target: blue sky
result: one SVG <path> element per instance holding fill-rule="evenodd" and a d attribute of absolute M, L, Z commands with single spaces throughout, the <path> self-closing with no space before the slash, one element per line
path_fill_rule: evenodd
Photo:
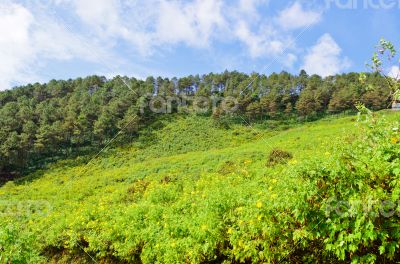
<path fill-rule="evenodd" d="M 0 8 L 0 91 L 13 86 L 33 82 L 43 82 L 53 79 L 65 79 L 97 74 L 112 77 L 118 74 L 141 78 L 151 75 L 169 77 L 233 70 L 248 72 L 255 71 L 268 74 L 285 70 L 296 74 L 303 68 L 308 72 L 326 76 L 343 72 L 367 70 L 365 66 L 380 38 L 384 37 L 400 45 L 400 0 L 321 0 L 317 1 L 249 0 L 61 0 L 23 0 L 19 1 L 1 0 Z"/>

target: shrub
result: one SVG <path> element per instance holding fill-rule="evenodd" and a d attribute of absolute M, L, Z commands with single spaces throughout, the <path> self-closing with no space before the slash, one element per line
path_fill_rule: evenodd
<path fill-rule="evenodd" d="M 218 173 L 222 175 L 227 175 L 234 172 L 238 170 L 237 166 L 236 165 L 233 161 L 226 161 L 226 162 L 222 164 L 222 166 L 218 169 Z"/>
<path fill-rule="evenodd" d="M 296 219 L 304 224 L 296 232 L 298 240 L 302 242 L 303 250 L 311 247 L 318 248 L 319 254 L 331 259 L 333 257 L 341 261 L 350 261 L 354 263 L 397 263 L 400 259 L 399 249 L 400 235 L 400 228 L 399 224 L 400 216 L 400 146 L 397 141 L 398 134 L 398 124 L 392 124 L 382 121 L 367 118 L 366 126 L 362 137 L 345 147 L 327 161 L 316 161 L 302 168 L 298 175 L 310 181 L 311 186 L 315 186 L 315 190 L 309 193 L 306 198 L 306 205 Z"/>
<path fill-rule="evenodd" d="M 288 161 L 289 160 L 293 158 L 293 156 L 290 152 L 275 148 L 270 152 L 267 163 L 267 166 L 271 167 L 280 164 L 286 164 Z"/>

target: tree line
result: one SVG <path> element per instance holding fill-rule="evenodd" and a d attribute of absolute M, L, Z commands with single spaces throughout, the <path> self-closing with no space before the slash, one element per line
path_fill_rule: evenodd
<path fill-rule="evenodd" d="M 218 74 L 214 73 L 176 78 L 149 77 L 145 80 L 118 76 L 110 80 L 100 76 L 92 76 L 71 80 L 53 80 L 45 84 L 35 83 L 0 92 L 0 180 L 36 166 L 41 162 L 61 156 L 65 157 L 78 153 L 98 149 L 105 145 L 121 130 L 120 143 L 126 143 L 136 136 L 140 127 L 148 124 L 156 119 L 157 114 L 150 111 L 141 111 L 148 95 L 169 96 L 191 95 L 204 96 L 231 96 L 237 99 L 238 109 L 233 113 L 225 113 L 221 107 L 209 111 L 209 115 L 218 120 L 228 115 L 244 116 L 250 123 L 259 119 L 306 118 L 314 118 L 331 113 L 339 113 L 353 109 L 356 102 L 363 102 L 369 109 L 377 110 L 386 108 L 390 102 L 390 89 L 381 74 L 366 74 L 366 80 L 361 81 L 359 73 L 350 73 L 323 78 L 317 75 L 309 76 L 303 69 L 297 76 L 287 72 L 275 73 L 269 75 L 247 74 L 234 71 Z"/>

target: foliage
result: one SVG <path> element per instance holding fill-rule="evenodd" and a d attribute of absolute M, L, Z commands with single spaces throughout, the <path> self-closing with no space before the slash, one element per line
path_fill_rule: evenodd
<path fill-rule="evenodd" d="M 275 148 L 269 153 L 268 157 L 267 166 L 273 166 L 279 164 L 286 164 L 288 161 L 289 160 L 293 158 L 293 156 L 290 152 Z"/>
<path fill-rule="evenodd" d="M 316 241 L 321 244 L 321 255 L 328 257 L 330 253 L 340 260 L 350 260 L 354 263 L 392 262 L 399 261 L 400 226 L 398 225 L 400 214 L 399 200 L 400 196 L 400 167 L 399 122 L 391 123 L 386 121 L 369 117 L 363 126 L 361 137 L 355 141 L 349 139 L 347 147 L 342 147 L 326 161 L 319 160 L 312 165 L 304 166 L 299 172 L 302 177 L 309 180 L 310 184 L 318 187 L 307 196 L 307 206 L 304 208 L 300 219 L 304 218 L 307 224 L 299 230 L 301 235 L 297 239 L 305 239 L 301 242 L 306 247 Z"/>
<path fill-rule="evenodd" d="M 220 74 L 211 73 L 203 76 L 189 76 L 181 78 L 159 78 L 149 77 L 145 81 L 118 76 L 109 80 L 103 77 L 95 76 L 64 81 L 53 80 L 44 84 L 37 83 L 0 92 L 0 178 L 4 180 L 22 174 L 33 171 L 55 161 L 84 155 L 90 153 L 95 154 L 108 144 L 118 134 L 117 140 L 113 141 L 114 146 L 123 146 L 137 138 L 140 130 L 158 122 L 160 114 L 150 111 L 149 106 L 152 97 L 157 95 L 164 99 L 168 96 L 204 96 L 210 100 L 211 98 L 233 96 L 238 100 L 239 109 L 233 113 L 226 113 L 220 101 L 216 103 L 215 108 L 200 114 L 207 116 L 212 115 L 217 125 L 228 129 L 232 124 L 232 120 L 238 119 L 248 124 L 268 120 L 282 120 L 299 117 L 310 121 L 324 116 L 326 112 L 338 113 L 354 109 L 354 102 L 360 101 L 370 108 L 376 110 L 387 108 L 390 88 L 381 74 L 365 74 L 361 82 L 358 73 L 352 73 L 322 78 L 316 75 L 310 76 L 303 70 L 298 76 L 284 72 L 268 76 L 227 71 Z M 176 102 L 170 107 L 172 112 L 183 112 L 194 111 L 194 101 L 186 104 Z M 380 87 L 373 90 L 364 89 L 364 82 L 371 86 Z"/>
<path fill-rule="evenodd" d="M 0 175 L 29 167 L 40 161 L 63 159 L 40 170 L 35 169 L 23 180 L 5 183 L 0 189 L 0 262 L 9 263 L 83 262 L 170 263 L 394 263 L 400 261 L 400 134 L 399 113 L 391 112 L 374 113 L 370 109 L 381 109 L 390 101 L 397 100 L 398 80 L 382 74 L 382 55 L 392 60 L 396 54 L 392 43 L 382 40 L 379 53 L 374 55 L 372 67 L 378 72 L 371 74 L 348 74 L 328 77 L 310 76 L 303 70 L 297 77 L 284 72 L 267 76 L 234 72 L 168 79 L 150 77 L 143 81 L 132 79 L 130 89 L 126 89 L 125 78 L 106 79 L 98 77 L 31 85 L 0 93 Z M 219 104 L 212 114 L 179 113 L 184 107 L 188 113 L 192 106 L 174 105 L 173 115 L 159 116 L 141 107 L 148 101 L 146 94 L 222 96 L 234 95 L 238 98 L 239 112 L 226 114 Z M 301 125 L 292 123 L 293 117 L 316 119 L 326 112 L 339 113 L 353 108 L 359 111 L 358 118 L 333 116 Z M 108 144 L 117 132 L 121 136 L 118 140 L 120 146 L 108 148 L 89 162 L 82 151 L 90 152 Z"/>
<path fill-rule="evenodd" d="M 326 217 L 326 205 L 335 206 L 317 195 L 327 188 L 327 199 L 340 192 L 345 191 L 338 198 L 352 197 L 358 193 L 350 192 L 349 184 L 359 184 L 361 178 L 369 181 L 370 170 L 387 172 L 394 171 L 388 164 L 399 164 L 398 160 L 380 160 L 387 156 L 387 151 L 376 157 L 377 167 L 367 168 L 362 165 L 375 152 L 391 147 L 397 151 L 399 146 L 386 137 L 396 135 L 388 131 L 371 143 L 373 149 L 365 153 L 365 149 L 353 146 L 355 153 L 334 148 L 347 137 L 362 136 L 357 142 L 366 142 L 367 132 L 355 126 L 351 117 L 324 119 L 314 123 L 309 123 L 284 131 L 274 131 L 257 128 L 252 129 L 240 125 L 227 129 L 210 126 L 210 118 L 195 116 L 177 116 L 164 120 L 157 130 L 151 134 L 143 132 L 139 137 L 138 145 L 110 152 L 86 166 L 76 163 L 60 162 L 37 174 L 33 181 L 22 184 L 9 183 L 0 188 L 0 201 L 46 200 L 51 204 L 51 210 L 47 212 L 22 210 L 20 214 L 1 214 L 1 257 L 15 263 L 45 263 L 55 258 L 51 253 L 61 255 L 70 260 L 83 258 L 87 253 L 99 262 L 111 261 L 134 263 L 140 261 L 144 263 L 259 262 L 283 263 L 288 262 L 331 262 L 340 260 L 338 237 L 349 240 L 350 233 L 343 233 L 340 228 L 352 225 L 352 218 Z M 265 167 L 265 159 L 273 148 L 284 149 L 294 156 L 285 166 Z M 345 246 L 345 261 L 375 253 L 374 246 L 383 246 L 383 240 L 379 237 L 374 240 L 369 239 L 352 254 Z M 374 229 L 361 222 L 364 236 L 369 229 L 375 234 L 381 230 L 379 224 L 382 219 L 376 219 Z M 393 241 L 388 238 L 383 257 L 388 260 L 393 248 Z M 347 157 L 355 154 L 361 161 L 354 160 L 357 166 L 354 173 Z M 207 146 L 206 137 L 215 137 L 217 147 Z M 388 120 L 398 120 L 398 115 L 394 113 L 387 116 Z M 362 188 L 365 196 L 372 187 L 366 184 Z M 376 148 L 375 144 L 384 139 L 387 145 Z M 185 138 L 190 138 L 194 149 L 187 145 Z M 195 132 L 195 127 L 201 127 L 204 135 Z M 353 175 L 354 181 L 346 182 L 348 175 Z M 324 220 L 324 224 L 313 229 L 320 220 Z M 325 164 L 321 161 L 320 156 L 328 159 Z M 338 166 L 336 160 L 339 156 L 341 161 Z M 359 170 L 365 174 L 357 176 Z M 331 218 L 335 223 L 330 225 Z"/>

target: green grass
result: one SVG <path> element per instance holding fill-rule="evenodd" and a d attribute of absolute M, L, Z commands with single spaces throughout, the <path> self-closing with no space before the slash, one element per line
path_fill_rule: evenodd
<path fill-rule="evenodd" d="M 236 125 L 228 129 L 218 128 L 208 117 L 178 116 L 162 120 L 153 128 L 143 131 L 139 140 L 127 148 L 110 150 L 89 164 L 72 166 L 70 161 L 59 162 L 47 169 L 29 176 L 35 180 L 18 183 L 10 182 L 0 188 L 0 210 L 0 263 L 9 261 L 17 263 L 35 262 L 92 262 L 91 257 L 106 263 L 115 260 L 134 262 L 139 260 L 145 263 L 207 262 L 238 261 L 280 259 L 290 253 L 288 248 L 258 250 L 272 244 L 281 227 L 275 224 L 275 219 L 289 217 L 289 209 L 302 202 L 304 195 L 310 187 L 307 181 L 292 173 L 299 165 L 312 158 L 329 157 L 344 140 L 360 133 L 354 117 L 329 118 L 280 131 L 266 129 L 259 125 L 254 128 Z M 274 147 L 293 153 L 293 158 L 286 165 L 266 166 L 269 153 Z M 398 119 L 400 114 L 388 113 L 388 118 L 392 120 Z"/>

